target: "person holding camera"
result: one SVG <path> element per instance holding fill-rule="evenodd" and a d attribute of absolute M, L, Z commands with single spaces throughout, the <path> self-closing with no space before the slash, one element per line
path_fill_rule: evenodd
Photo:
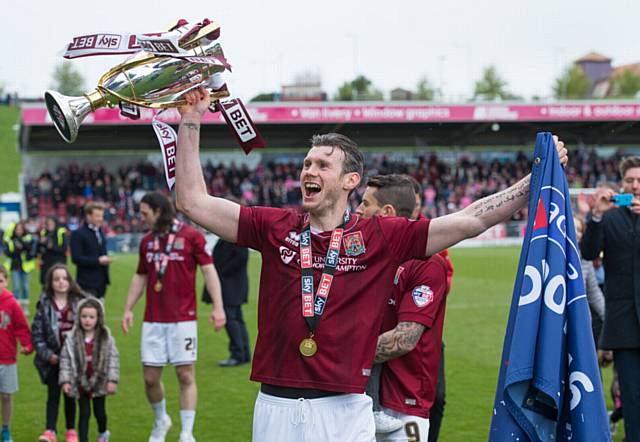
<path fill-rule="evenodd" d="M 620 163 L 620 170 L 622 194 L 618 194 L 612 190 L 604 187 L 598 188 L 591 204 L 591 210 L 587 218 L 587 226 L 580 245 L 583 257 L 591 261 L 604 252 L 603 262 L 605 273 L 605 318 L 599 344 L 599 357 L 603 358 L 604 350 L 612 350 L 614 362 L 619 376 L 622 406 L 624 411 L 625 431 L 628 441 L 640 442 L 640 360 L 640 156 L 626 157 Z"/>

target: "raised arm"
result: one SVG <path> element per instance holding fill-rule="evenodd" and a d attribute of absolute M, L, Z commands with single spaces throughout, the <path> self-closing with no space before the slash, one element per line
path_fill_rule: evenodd
<path fill-rule="evenodd" d="M 527 204 L 531 176 L 528 175 L 517 183 L 504 190 L 476 201 L 462 210 L 454 213 L 431 220 L 429 227 L 429 236 L 426 249 L 426 256 L 430 256 L 463 240 L 474 237 L 485 231 L 489 228 L 508 218 Z M 554 136 L 560 163 L 564 166 L 568 160 L 567 151 L 564 147 L 564 143 Z"/>
<path fill-rule="evenodd" d="M 230 201 L 208 195 L 199 157 L 200 127 L 203 114 L 207 111 L 210 103 L 209 95 L 202 87 L 184 94 L 187 104 L 178 109 L 182 117 L 178 132 L 178 143 L 176 157 L 176 202 L 177 208 L 194 221 L 208 230 L 229 241 L 236 243 L 237 237 L 240 209 L 239 205 Z"/>

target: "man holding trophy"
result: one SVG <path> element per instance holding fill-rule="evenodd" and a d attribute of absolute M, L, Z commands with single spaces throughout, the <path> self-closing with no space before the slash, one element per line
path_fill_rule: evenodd
<path fill-rule="evenodd" d="M 527 203 L 530 175 L 506 190 L 477 201 L 459 212 L 432 220 L 411 221 L 395 217 L 363 219 L 348 212 L 348 196 L 359 185 L 363 170 L 363 157 L 355 143 L 341 134 L 314 135 L 300 175 L 304 211 L 261 207 L 244 207 L 230 201 L 208 195 L 198 154 L 201 120 L 209 105 L 209 94 L 201 87 L 185 94 L 186 105 L 179 108 L 182 117 L 178 134 L 176 173 L 177 207 L 193 220 L 226 240 L 259 250 L 263 255 L 258 313 L 258 339 L 255 348 L 251 379 L 262 383 L 254 411 L 253 440 L 263 442 L 298 441 L 375 441 L 375 431 L 370 399 L 363 394 L 372 365 L 381 315 L 391 289 L 395 269 L 403 261 L 432 255 L 464 239 L 475 236 L 508 217 Z M 564 144 L 556 139 L 556 146 L 563 165 L 568 159 Z M 298 249 L 290 250 L 291 232 L 299 236 Z M 352 246 L 345 249 L 342 238 Z"/>
<path fill-rule="evenodd" d="M 207 109 L 228 92 L 217 75 L 229 67 L 221 52 L 189 46 L 189 42 L 218 38 L 208 23 L 194 33 L 177 25 L 165 37 L 136 36 L 146 50 L 103 76 L 96 90 L 74 100 L 47 93 L 47 105 L 60 134 L 71 143 L 84 115 L 100 106 L 118 104 L 135 118 L 135 106 L 158 108 L 177 106 L 182 119 L 177 136 L 169 126 L 154 125 L 164 151 L 166 179 L 171 187 L 175 178 L 178 208 L 193 220 L 225 240 L 259 250 L 263 256 L 258 312 L 258 334 L 250 379 L 262 383 L 254 409 L 253 440 L 263 442 L 300 441 L 375 442 L 375 430 L 370 398 L 363 394 L 375 355 L 377 336 L 396 268 L 404 261 L 424 258 L 480 233 L 513 214 L 527 203 L 530 176 L 500 192 L 477 201 L 460 211 L 437 219 L 412 221 L 394 217 L 364 219 L 348 211 L 348 197 L 361 183 L 364 159 L 356 144 L 345 136 L 333 133 L 313 136 L 300 176 L 303 201 L 302 210 L 241 206 L 225 199 L 208 196 L 199 158 L 200 124 Z M 241 102 L 216 102 L 215 109 L 221 111 L 245 151 L 264 145 L 253 125 L 248 131 L 238 121 L 250 119 Z M 70 58 L 100 52 L 95 39 L 89 44 L 82 40 L 68 49 Z M 128 40 L 124 36 L 109 49 L 126 53 Z M 555 139 L 562 165 L 569 160 L 563 143 Z"/>

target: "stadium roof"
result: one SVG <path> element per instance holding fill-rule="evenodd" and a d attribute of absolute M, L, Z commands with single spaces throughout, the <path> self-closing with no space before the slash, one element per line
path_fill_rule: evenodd
<path fill-rule="evenodd" d="M 310 103 L 257 103 L 246 106 L 270 147 L 305 147 L 312 133 L 338 131 L 355 137 L 361 145 L 390 147 L 425 146 L 514 145 L 529 144 L 539 129 L 561 133 L 568 142 L 582 142 L 588 144 L 640 144 L 640 101 L 587 101 L 546 103 L 488 103 L 446 104 L 427 102 L 332 102 Z M 141 118 L 136 121 L 120 116 L 118 109 L 103 108 L 89 115 L 82 125 L 78 139 L 72 146 L 67 144 L 58 136 L 43 104 L 23 107 L 21 116 L 20 149 L 24 151 L 54 150 L 115 149 L 142 149 L 155 150 L 157 146 L 151 125 L 154 111 L 142 108 Z M 224 148 L 235 147 L 235 142 L 220 115 L 210 113 L 205 116 L 202 133 L 204 146 Z M 179 123 L 179 115 L 174 108 L 162 114 L 161 119 L 170 124 Z"/>

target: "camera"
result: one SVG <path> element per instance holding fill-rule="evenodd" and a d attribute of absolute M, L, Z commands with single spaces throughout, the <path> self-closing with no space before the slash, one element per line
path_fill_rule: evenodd
<path fill-rule="evenodd" d="M 616 206 L 622 207 L 623 206 L 631 206 L 633 198 L 633 194 L 629 193 L 624 193 L 622 194 L 618 194 L 613 196 L 610 201 Z"/>

